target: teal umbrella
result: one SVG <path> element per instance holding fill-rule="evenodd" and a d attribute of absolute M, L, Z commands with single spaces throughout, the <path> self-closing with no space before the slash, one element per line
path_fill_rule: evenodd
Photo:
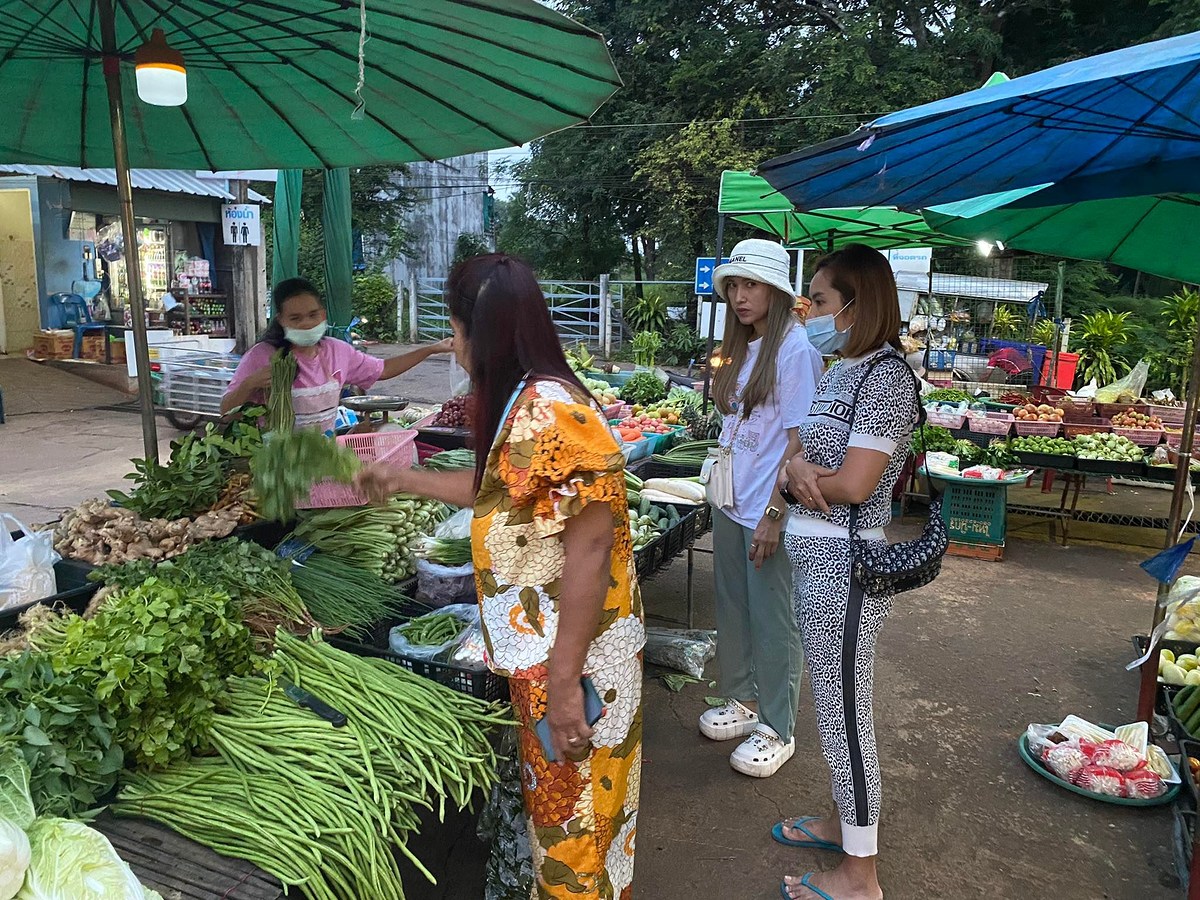
<path fill-rule="evenodd" d="M 1042 185 L 1032 188 L 999 193 L 933 207 L 923 212 L 927 225 L 941 233 L 963 239 L 1001 242 L 1007 247 L 1057 256 L 1104 261 L 1173 279 L 1191 282 L 1200 281 L 1200 260 L 1193 254 L 1180 251 L 1180 239 L 1200 229 L 1200 194 L 1164 194 L 1128 197 L 1043 206 L 1037 200 L 1052 185 Z"/>
<path fill-rule="evenodd" d="M 0 0 L 0 74 L 7 125 L 0 131 L 0 162 L 116 168 L 123 234 L 135 233 L 129 166 L 213 171 L 264 168 L 335 168 L 435 159 L 519 144 L 588 119 L 621 84 L 601 36 L 533 0 L 237 0 L 36 0 Z M 157 441 L 141 286 L 134 240 L 125 241 L 146 458 L 157 459 Z M 151 78 L 157 82 L 160 103 L 186 79 L 186 101 L 180 105 L 150 105 Z M 142 82 L 135 91 L 134 65 Z"/>

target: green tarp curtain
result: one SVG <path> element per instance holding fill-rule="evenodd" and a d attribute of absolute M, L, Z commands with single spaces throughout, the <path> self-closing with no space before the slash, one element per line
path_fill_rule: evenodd
<path fill-rule="evenodd" d="M 299 275 L 298 267 L 301 197 L 303 171 L 298 169 L 279 170 L 277 177 L 276 190 L 273 205 L 273 238 L 272 283 L 276 284 L 285 279 Z"/>
<path fill-rule="evenodd" d="M 790 248 L 814 248 L 825 251 L 855 242 L 881 249 L 921 246 L 958 246 L 969 242 L 962 239 L 934 232 L 919 214 L 903 212 L 890 207 L 827 209 L 802 212 L 794 209 L 788 200 L 763 179 L 748 172 L 726 171 L 722 173 L 718 207 L 719 212 L 773 235 Z"/>
<path fill-rule="evenodd" d="M 352 253 L 353 249 L 351 219 L 350 176 L 347 167 L 324 171 L 324 188 L 322 210 L 322 220 L 327 311 L 330 324 L 336 326 L 348 326 L 352 313 Z"/>

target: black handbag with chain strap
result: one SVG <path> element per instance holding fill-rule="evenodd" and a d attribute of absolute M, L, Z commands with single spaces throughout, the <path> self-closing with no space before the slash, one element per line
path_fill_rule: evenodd
<path fill-rule="evenodd" d="M 930 496 L 929 518 L 920 537 L 911 541 L 890 544 L 864 541 L 857 536 L 859 505 L 851 505 L 849 528 L 851 543 L 852 576 L 867 594 L 873 596 L 894 595 L 930 584 L 939 574 L 949 541 L 947 529 L 941 514 L 940 493 L 934 491 L 931 479 L 926 478 Z M 889 360 L 896 360 L 912 378 L 918 409 L 918 425 L 924 438 L 925 411 L 920 402 L 920 388 L 915 376 L 902 357 L 888 353 L 870 362 L 862 379 L 856 388 L 853 400 L 856 408 L 861 388 L 875 367 Z"/>

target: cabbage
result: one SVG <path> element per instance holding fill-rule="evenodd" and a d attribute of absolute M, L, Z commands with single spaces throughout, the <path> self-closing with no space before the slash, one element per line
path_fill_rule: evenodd
<path fill-rule="evenodd" d="M 27 829 L 34 821 L 36 814 L 30 794 L 30 772 L 23 756 L 18 748 L 11 745 L 0 751 L 0 820 L 7 820 L 21 829 Z M 0 899 L 5 896 L 0 889 Z"/>
<path fill-rule="evenodd" d="M 28 831 L 31 850 L 31 859 L 24 886 L 16 896 L 16 900 L 145 900 L 145 892 L 137 879 L 103 834 L 79 822 L 51 818 L 37 820 Z"/>
<path fill-rule="evenodd" d="M 5 819 L 0 819 L 0 900 L 12 900 L 20 889 L 30 862 L 30 844 L 25 832 L 15 824 Z"/>

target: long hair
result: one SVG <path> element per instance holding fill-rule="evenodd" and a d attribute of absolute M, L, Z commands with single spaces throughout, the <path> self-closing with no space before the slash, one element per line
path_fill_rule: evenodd
<path fill-rule="evenodd" d="M 455 266 L 447 280 L 445 298 L 451 316 L 459 322 L 470 345 L 469 369 L 474 389 L 472 416 L 476 458 L 475 487 L 481 484 L 490 449 L 502 424 L 501 419 L 508 402 L 524 375 L 553 377 L 574 384 L 587 393 L 567 362 L 543 293 L 532 269 L 524 262 L 504 254 L 487 254 L 468 259 Z"/>
<path fill-rule="evenodd" d="M 851 244 L 820 258 L 813 273 L 826 270 L 831 283 L 847 303 L 853 300 L 855 309 L 854 322 L 842 354 L 846 358 L 859 357 L 888 343 L 899 350 L 901 319 L 896 282 L 887 258 L 879 251 L 862 244 Z"/>
<path fill-rule="evenodd" d="M 327 303 L 311 280 L 299 277 L 282 280 L 274 286 L 272 293 L 272 305 L 273 315 L 270 323 L 259 340 L 278 349 L 284 349 L 289 352 L 293 345 L 287 339 L 282 325 L 279 320 L 282 307 L 287 300 L 303 294 L 310 294 L 315 297 L 322 308 L 327 310 Z"/>
<path fill-rule="evenodd" d="M 764 334 L 755 364 L 742 392 L 739 414 L 746 419 L 756 407 L 769 401 L 774 391 L 777 375 L 777 359 L 783 340 L 797 321 L 794 313 L 795 297 L 773 287 Z M 721 363 L 714 378 L 713 396 L 716 407 L 724 416 L 732 413 L 737 381 L 747 355 L 749 343 L 754 337 L 753 326 L 741 324 L 730 306 L 727 311 L 721 350 Z"/>

